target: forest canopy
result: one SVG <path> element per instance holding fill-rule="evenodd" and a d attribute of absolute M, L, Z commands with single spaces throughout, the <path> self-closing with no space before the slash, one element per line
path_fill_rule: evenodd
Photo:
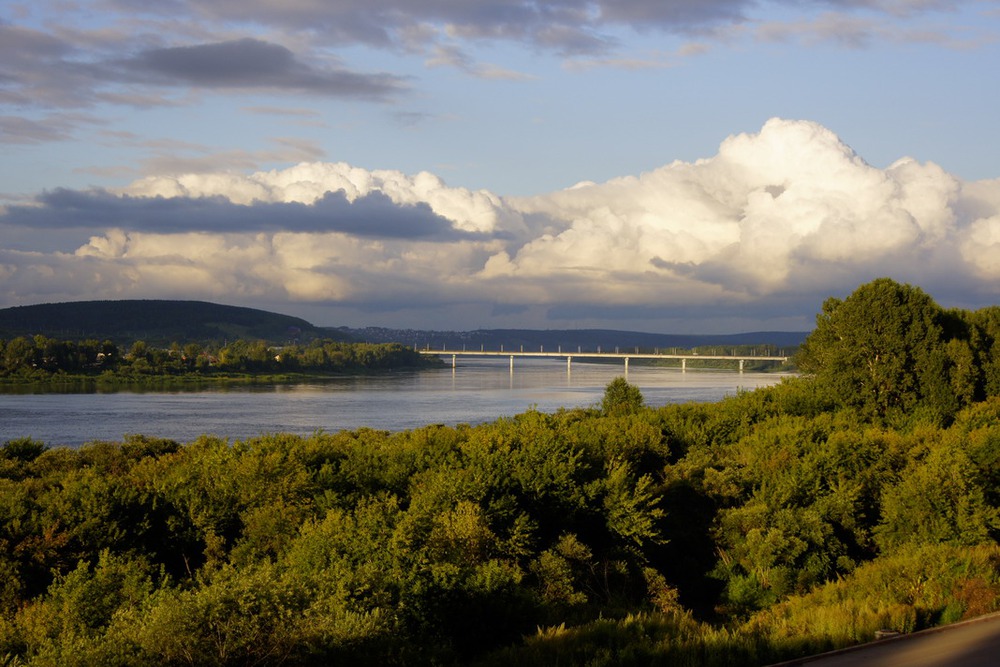
<path fill-rule="evenodd" d="M 828 300 L 801 355 L 808 374 L 712 404 L 646 405 L 639 389 L 622 378 L 610 383 L 599 405 L 549 414 L 532 411 L 480 425 L 432 426 L 396 433 L 367 429 L 300 436 L 278 434 L 237 441 L 205 436 L 186 444 L 139 435 L 70 450 L 23 438 L 0 446 L 0 665 L 553 665 L 759 665 L 871 640 L 878 629 L 907 632 L 1000 610 L 1000 398 L 996 386 L 996 311 L 944 311 L 918 289 L 879 279 L 842 300 Z"/>
<path fill-rule="evenodd" d="M 13 383 L 38 382 L 54 382 L 73 379 L 95 379 L 105 381 L 141 381 L 159 378 L 209 379 L 241 374 L 246 376 L 312 373 L 335 373 L 384 370 L 394 368 L 427 366 L 431 363 L 412 348 L 393 343 L 349 343 L 317 338 L 306 344 L 291 344 L 275 347 L 262 340 L 237 340 L 216 345 L 174 342 L 167 347 L 155 347 L 140 340 L 123 350 L 111 341 L 86 340 L 82 341 L 58 340 L 39 335 L 32 337 L 19 337 L 0 342 L 0 378 Z"/>
<path fill-rule="evenodd" d="M 977 311 L 944 310 L 920 289 L 884 277 L 857 288 L 847 299 L 830 298 L 823 305 L 814 331 L 808 336 L 796 357 L 796 364 L 801 371 L 814 375 L 817 386 L 839 405 L 856 409 L 869 417 L 902 418 L 915 412 L 927 413 L 942 419 L 950 419 L 960 409 L 989 396 L 1000 395 L 1000 307 L 994 306 Z"/>

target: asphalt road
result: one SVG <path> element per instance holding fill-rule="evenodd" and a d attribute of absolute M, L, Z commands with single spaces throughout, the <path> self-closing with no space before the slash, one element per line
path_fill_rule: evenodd
<path fill-rule="evenodd" d="M 977 619 L 889 639 L 884 639 L 853 648 L 789 662 L 781 665 L 805 665 L 813 667 L 1000 667 L 1000 614 L 992 614 Z"/>

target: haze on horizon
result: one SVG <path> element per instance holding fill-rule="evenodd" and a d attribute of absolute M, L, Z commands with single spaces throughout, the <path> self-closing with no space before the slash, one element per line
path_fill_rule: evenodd
<path fill-rule="evenodd" d="M 183 0 L 142 7 L 127 0 L 6 2 L 0 14 L 0 307 L 72 300 L 154 298 L 203 300 L 290 313 L 320 325 L 466 330 L 480 328 L 612 328 L 673 334 L 810 329 L 822 301 L 882 275 L 919 286 L 946 307 L 975 308 L 1000 303 L 1000 169 L 996 141 L 1000 103 L 1000 0 L 819 0 L 808 2 L 733 0 L 492 0 L 483 3 L 388 0 L 369 2 Z"/>

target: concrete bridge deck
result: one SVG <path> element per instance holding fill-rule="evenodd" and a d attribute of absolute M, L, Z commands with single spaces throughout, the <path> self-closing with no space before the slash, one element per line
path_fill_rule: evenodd
<path fill-rule="evenodd" d="M 737 362 L 742 373 L 746 361 L 768 361 L 784 363 L 788 361 L 789 357 L 781 356 L 678 354 L 638 352 L 623 352 L 618 349 L 614 352 L 606 352 L 599 350 L 595 352 L 563 350 L 559 348 L 555 351 L 545 351 L 543 347 L 538 351 L 524 351 L 523 347 L 515 351 L 502 349 L 498 351 L 478 350 L 439 350 L 425 349 L 417 350 L 421 355 L 442 357 L 452 355 L 452 367 L 457 365 L 458 356 L 473 357 L 509 357 L 511 370 L 513 367 L 515 358 L 558 358 L 567 360 L 567 368 L 570 368 L 573 359 L 607 360 L 623 360 L 627 372 L 630 359 L 656 360 L 680 360 L 682 370 L 687 370 L 687 360 L 724 360 Z"/>

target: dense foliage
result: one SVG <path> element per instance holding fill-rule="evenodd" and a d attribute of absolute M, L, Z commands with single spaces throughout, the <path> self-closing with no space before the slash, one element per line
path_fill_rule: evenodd
<path fill-rule="evenodd" d="M 52 449 L 26 438 L 0 446 L 0 665 L 326 665 L 330 664 L 547 665 L 759 665 L 871 639 L 883 627 L 904 632 L 1000 610 L 1000 399 L 991 388 L 988 368 L 997 361 L 984 315 L 938 314 L 932 303 L 902 287 L 933 341 L 910 339 L 877 355 L 905 355 L 897 370 L 883 372 L 873 402 L 852 399 L 849 388 L 868 387 L 871 366 L 844 382 L 826 367 L 817 340 L 842 341 L 819 326 L 809 344 L 816 374 L 709 404 L 645 407 L 640 391 L 621 379 L 610 384 L 599 407 L 544 414 L 534 411 L 480 426 L 432 426 L 401 433 L 366 430 L 299 437 L 278 434 L 234 443 L 207 436 L 186 444 L 133 435 L 120 443 L 93 442 L 77 450 Z M 950 380 L 934 382 L 922 364 L 959 340 L 979 354 L 974 393 L 966 395 L 952 361 L 933 366 Z M 828 357 L 844 364 L 847 350 Z M 949 325 L 978 321 L 966 331 Z M 943 401 L 950 386 L 955 404 Z"/>
<path fill-rule="evenodd" d="M 972 312 L 959 310 L 945 311 L 918 288 L 882 278 L 861 286 L 845 300 L 830 298 L 824 304 L 815 330 L 806 340 L 797 358 L 799 369 L 814 374 L 818 384 L 839 405 L 857 409 L 867 417 L 887 419 L 907 418 L 915 412 L 938 419 L 948 420 L 960 409 L 986 397 L 1000 395 L 1000 307 L 995 306 Z"/>
<path fill-rule="evenodd" d="M 157 348 L 139 340 L 124 351 L 111 341 L 86 340 L 79 342 L 35 336 L 0 340 L 0 377 L 19 382 L 51 381 L 73 377 L 91 377 L 106 380 L 139 381 L 153 377 L 174 376 L 216 377 L 228 374 L 272 374 L 372 370 L 425 365 L 425 361 L 416 351 L 398 344 L 343 343 L 324 339 L 316 339 L 305 345 L 272 346 L 262 340 L 250 341 L 241 339 L 215 346 L 203 346 L 197 343 L 173 344 L 164 348 Z"/>

